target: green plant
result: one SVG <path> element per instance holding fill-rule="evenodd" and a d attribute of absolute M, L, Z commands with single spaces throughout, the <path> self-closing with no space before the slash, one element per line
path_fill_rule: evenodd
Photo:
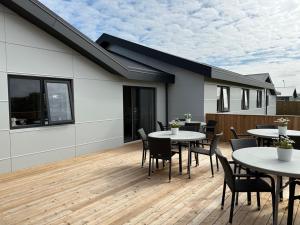
<path fill-rule="evenodd" d="M 170 124 L 171 128 L 179 128 L 180 126 L 180 124 L 176 121 L 172 121 Z"/>
<path fill-rule="evenodd" d="M 278 126 L 288 126 L 288 123 L 290 120 L 286 118 L 283 117 L 279 118 L 273 122 L 278 123 Z"/>
<path fill-rule="evenodd" d="M 293 144 L 296 143 L 288 137 L 282 136 L 281 137 L 276 139 L 274 145 L 279 148 L 287 149 L 291 149 L 293 148 Z"/>
<path fill-rule="evenodd" d="M 185 113 L 187 114 L 184 114 L 185 119 L 191 119 L 192 117 L 193 116 L 189 113 Z"/>

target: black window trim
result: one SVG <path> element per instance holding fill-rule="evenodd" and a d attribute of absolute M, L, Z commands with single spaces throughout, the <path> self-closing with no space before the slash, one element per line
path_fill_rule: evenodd
<path fill-rule="evenodd" d="M 73 80 L 71 79 L 55 77 L 43 77 L 37 76 L 8 74 L 7 76 L 8 88 L 8 93 L 9 115 L 9 122 L 10 130 L 15 130 L 19 129 L 32 128 L 45 127 L 63 125 L 71 124 L 75 124 L 74 102 L 74 91 Z M 41 123 L 36 125 L 22 125 L 15 127 L 12 126 L 11 117 L 11 105 L 10 96 L 11 98 L 10 89 L 10 80 L 15 78 L 16 79 L 40 80 L 40 84 L 41 98 L 40 104 L 41 112 Z M 69 91 L 70 104 L 71 110 L 72 120 L 62 121 L 52 123 L 51 124 L 49 119 L 48 120 L 48 124 L 45 124 L 45 116 L 43 110 L 43 105 L 45 104 L 47 105 L 47 109 L 48 117 L 49 117 L 49 110 L 46 98 L 47 98 L 46 87 L 46 81 L 49 82 L 58 83 L 62 82 L 64 83 L 68 83 Z"/>
<path fill-rule="evenodd" d="M 225 86 L 217 85 L 217 88 L 220 88 L 220 98 L 219 103 L 220 101 L 219 107 L 217 106 L 217 112 L 220 113 L 226 112 L 230 112 L 230 88 L 229 86 Z M 224 104 L 223 93 L 223 89 L 227 89 L 227 94 L 228 108 L 226 109 L 224 109 Z M 218 109 L 219 108 L 219 111 Z"/>
<path fill-rule="evenodd" d="M 262 108 L 262 107 L 263 103 L 262 105 L 263 95 L 263 90 L 257 90 L 257 96 L 256 107 L 258 108 Z"/>
<path fill-rule="evenodd" d="M 241 106 L 241 110 L 249 110 L 250 106 L 250 95 L 249 97 L 250 93 L 250 90 L 248 89 L 242 88 L 242 95 Z M 246 98 L 244 96 L 246 91 L 247 95 L 247 101 L 248 105 L 246 107 L 244 99 Z"/>

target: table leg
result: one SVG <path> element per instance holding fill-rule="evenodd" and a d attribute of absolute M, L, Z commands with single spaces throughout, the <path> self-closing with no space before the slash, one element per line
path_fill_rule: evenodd
<path fill-rule="evenodd" d="M 179 146 L 179 174 L 182 175 L 182 147 L 180 143 Z"/>
<path fill-rule="evenodd" d="M 273 225 L 277 225 L 278 223 L 278 211 L 279 203 L 281 188 L 281 183 L 280 176 L 276 176 L 276 180 L 275 193 L 275 197 L 274 210 Z"/>
<path fill-rule="evenodd" d="M 191 157 L 190 149 L 191 151 L 191 144 L 189 141 L 188 148 L 188 163 L 187 167 L 189 179 L 191 178 L 190 169 L 191 159 L 190 155 Z"/>

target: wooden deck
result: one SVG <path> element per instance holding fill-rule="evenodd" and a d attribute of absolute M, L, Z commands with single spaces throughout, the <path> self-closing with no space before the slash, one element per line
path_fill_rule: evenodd
<path fill-rule="evenodd" d="M 208 225 L 212 224 L 219 225 L 227 224 L 228 220 L 230 200 L 228 192 L 224 210 L 220 209 L 223 175 L 222 168 L 212 179 L 209 164 L 209 158 L 202 155 L 199 167 L 192 167 L 192 178 L 188 180 L 186 172 L 186 153 L 183 158 L 184 171 L 183 175 L 178 175 L 178 162 L 175 158 L 171 183 L 168 182 L 168 169 L 161 169 L 153 174 L 151 179 L 147 179 L 147 162 L 145 168 L 140 168 L 141 152 L 141 144 L 132 144 L 121 148 L 64 161 L 7 175 L 0 176 L 0 224 L 6 225 L 45 224 L 153 224 L 199 224 Z M 259 225 L 272 224 L 270 195 L 264 194 L 261 200 L 262 208 L 259 212 L 256 208 L 255 195 L 251 206 L 245 204 L 245 194 L 240 194 L 240 203 L 235 211 L 233 224 Z M 285 200 L 280 205 L 279 222 L 286 224 L 287 191 L 285 191 Z M 300 204 L 295 205 L 295 224 L 300 225 Z M 229 155 L 230 151 L 227 145 L 222 144 L 222 149 Z"/>

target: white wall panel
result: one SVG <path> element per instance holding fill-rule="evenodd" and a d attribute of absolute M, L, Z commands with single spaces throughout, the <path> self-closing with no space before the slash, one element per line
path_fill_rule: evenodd
<path fill-rule="evenodd" d="M 7 102 L 8 98 L 8 86 L 7 77 L 6 73 L 0 72 L 0 101 L 6 100 Z"/>
<path fill-rule="evenodd" d="M 30 130 L 26 129 L 18 130 L 11 131 L 11 150 L 12 156 L 16 156 L 21 155 L 40 152 L 60 148 L 75 146 L 75 125 L 63 125 L 61 126 L 49 127 L 37 128 L 33 128 Z"/>
<path fill-rule="evenodd" d="M 4 20 L 5 22 L 4 17 L 4 13 L 1 12 L 1 8 L 0 9 L 0 41 L 3 41 L 4 43 L 5 39 L 5 31 Z M 0 6 L 1 7 L 1 4 Z"/>
<path fill-rule="evenodd" d="M 42 153 L 29 155 L 12 158 L 12 170 L 14 171 L 19 169 L 28 168 L 33 166 L 40 165 L 47 163 L 53 162 L 70 158 L 75 157 L 75 147 L 71 147 L 69 148 L 59 149 L 57 150 L 45 152 Z"/>
<path fill-rule="evenodd" d="M 0 160 L 0 173 L 7 173 L 11 172 L 11 159 L 8 159 L 4 160 Z"/>
<path fill-rule="evenodd" d="M 11 44 L 7 44 L 7 72 L 14 72 L 30 74 L 45 75 L 59 76 L 68 77 L 73 77 L 72 60 L 72 55 L 64 53 L 59 52 L 40 49 Z"/>
<path fill-rule="evenodd" d="M 105 82 L 97 80 L 74 79 L 75 97 L 75 106 L 76 122 L 81 122 L 101 120 L 110 119 L 123 118 L 123 96 L 122 87 L 120 83 L 114 82 Z"/>
<path fill-rule="evenodd" d="M 72 49 L 71 49 L 58 40 L 48 34 L 34 25 L 28 22 L 21 17 L 9 14 L 6 14 L 5 18 L 6 28 L 6 41 L 9 43 L 14 43 L 16 44 L 47 49 L 72 53 Z"/>
<path fill-rule="evenodd" d="M 98 152 L 102 150 L 113 148 L 117 147 L 122 145 L 124 141 L 123 142 L 123 137 L 121 138 L 115 138 L 108 140 L 92 143 L 82 145 L 78 145 L 76 148 L 76 155 L 79 156 L 85 154 Z"/>
<path fill-rule="evenodd" d="M 6 101 L 0 101 L 0 130 L 6 129 L 5 130 L 9 129 L 9 111 L 8 102 Z"/>
<path fill-rule="evenodd" d="M 0 160 L 2 159 L 9 158 L 10 156 L 10 140 L 9 131 L 0 131 L 0 146 L 1 144 L 0 151 Z"/>
<path fill-rule="evenodd" d="M 81 144 L 98 141 L 118 137 L 122 137 L 123 135 L 123 131 L 122 127 L 123 121 L 122 119 L 115 119 L 117 120 L 112 120 L 97 122 L 81 123 L 83 124 L 76 124 L 76 140 L 77 144 Z"/>
<path fill-rule="evenodd" d="M 5 72 L 6 70 L 6 55 L 5 44 L 4 42 L 0 42 L 0 71 Z"/>
<path fill-rule="evenodd" d="M 91 79 L 95 79 L 111 81 L 121 81 L 121 80 L 120 76 L 116 75 L 114 75 L 105 70 L 88 59 L 87 58 L 77 54 L 74 54 L 74 76 L 77 78 Z"/>

